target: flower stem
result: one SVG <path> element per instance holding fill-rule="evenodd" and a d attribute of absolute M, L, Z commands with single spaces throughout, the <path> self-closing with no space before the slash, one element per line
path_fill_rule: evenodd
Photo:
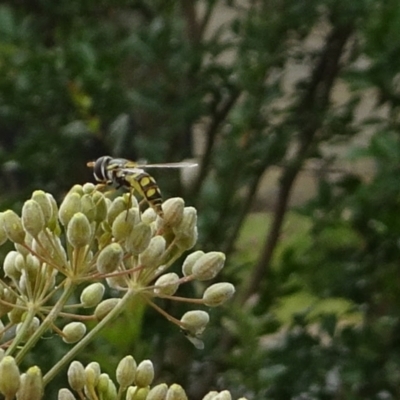
<path fill-rule="evenodd" d="M 131 288 L 132 289 L 128 290 L 111 312 L 108 314 L 78 343 L 55 364 L 46 374 L 43 378 L 44 385 L 46 385 L 56 376 L 58 372 L 89 344 L 96 334 L 98 334 L 109 322 L 120 314 L 134 295 L 138 293 L 136 290 Z"/>

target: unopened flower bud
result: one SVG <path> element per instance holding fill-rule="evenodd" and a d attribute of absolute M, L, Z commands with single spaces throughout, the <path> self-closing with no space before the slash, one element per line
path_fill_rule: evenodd
<path fill-rule="evenodd" d="M 183 218 L 185 204 L 183 199 L 178 197 L 174 198 L 167 199 L 164 203 L 163 201 L 162 207 L 164 215 L 164 222 L 170 226 L 178 226 L 181 222 Z"/>
<path fill-rule="evenodd" d="M 83 195 L 84 194 L 82 185 L 78 184 L 75 184 L 69 191 L 67 195 L 74 193 L 78 194 L 81 198 Z"/>
<path fill-rule="evenodd" d="M 61 233 L 60 232 L 60 229 L 58 219 L 58 206 L 56 201 L 52 195 L 48 193 L 46 193 L 46 197 L 47 197 L 51 205 L 51 215 L 48 224 L 47 224 L 49 229 L 57 234 Z"/>
<path fill-rule="evenodd" d="M 101 193 L 97 191 L 93 193 L 93 197 L 92 197 L 96 212 L 95 217 L 95 221 L 100 222 L 104 221 L 106 219 L 108 210 L 107 202 L 105 196 Z"/>
<path fill-rule="evenodd" d="M 182 272 L 184 276 L 188 276 L 192 274 L 193 267 L 195 263 L 199 258 L 205 254 L 203 251 L 199 250 L 194 252 L 187 256 L 182 266 Z"/>
<path fill-rule="evenodd" d="M 0 362 L 0 392 L 8 399 L 13 399 L 18 391 L 20 384 L 20 375 L 19 370 L 14 358 L 10 356 L 5 356 Z"/>
<path fill-rule="evenodd" d="M 164 382 L 153 387 L 149 392 L 147 396 L 146 400 L 165 400 L 168 389 L 168 387 Z"/>
<path fill-rule="evenodd" d="M 76 399 L 70 390 L 66 388 L 61 388 L 58 393 L 58 397 L 57 400 L 76 400 Z"/>
<path fill-rule="evenodd" d="M 198 259 L 193 266 L 192 272 L 194 276 L 197 280 L 208 280 L 212 279 L 216 277 L 223 267 L 225 262 L 226 257 L 225 257 L 224 253 L 220 252 L 208 252 Z"/>
<path fill-rule="evenodd" d="M 36 238 L 41 231 L 45 228 L 45 219 L 41 208 L 39 204 L 34 200 L 27 200 L 24 204 L 22 210 L 21 217 L 23 226 L 26 232 L 28 232 L 32 237 Z"/>
<path fill-rule="evenodd" d="M 49 222 L 52 216 L 52 206 L 51 202 L 49 198 L 45 192 L 41 190 L 37 190 L 35 191 L 34 191 L 31 198 L 34 201 L 40 206 L 44 219 L 45 224 L 46 226 Z"/>
<path fill-rule="evenodd" d="M 150 225 L 157 220 L 157 215 L 153 208 L 149 207 L 142 213 L 141 218 L 142 222 L 143 222 L 148 225 Z"/>
<path fill-rule="evenodd" d="M 160 263 L 166 247 L 166 243 L 165 239 L 161 236 L 156 236 L 151 239 L 148 247 L 139 255 L 139 263 L 146 267 L 157 267 Z"/>
<path fill-rule="evenodd" d="M 94 221 L 96 216 L 96 207 L 94 202 L 92 196 L 88 194 L 84 194 L 81 199 L 81 212 L 87 217 L 89 221 Z"/>
<path fill-rule="evenodd" d="M 130 386 L 127 391 L 126 395 L 125 400 L 148 400 L 149 388 L 150 387 L 142 387 Z"/>
<path fill-rule="evenodd" d="M 144 251 L 148 246 L 150 242 L 152 235 L 152 231 L 149 225 L 148 225 L 143 222 L 139 222 L 138 224 L 134 226 L 130 234 L 128 239 L 126 241 L 126 246 L 128 251 L 135 255 L 138 255 Z"/>
<path fill-rule="evenodd" d="M 64 199 L 60 206 L 59 213 L 59 219 L 64 226 L 67 226 L 73 216 L 77 213 L 81 211 L 81 197 L 78 193 L 70 192 Z"/>
<path fill-rule="evenodd" d="M 101 369 L 99 363 L 95 362 L 91 362 L 85 367 L 84 374 L 85 384 L 88 386 L 93 387 L 97 386 L 101 372 Z"/>
<path fill-rule="evenodd" d="M 105 300 L 98 304 L 98 305 L 95 310 L 94 315 L 97 320 L 100 321 L 108 315 L 118 304 L 120 300 L 120 299 L 115 298 L 111 298 Z"/>
<path fill-rule="evenodd" d="M 232 297 L 235 292 L 235 286 L 230 283 L 224 282 L 220 282 L 222 283 L 217 283 L 212 285 L 205 290 L 203 297 L 204 304 L 211 307 L 215 307 L 221 305 Z"/>
<path fill-rule="evenodd" d="M 126 213 L 128 206 L 122 197 L 116 197 L 112 202 L 109 207 L 107 213 L 107 220 L 111 227 L 117 216 L 124 212 Z"/>
<path fill-rule="evenodd" d="M 104 285 L 99 282 L 96 282 L 86 287 L 82 292 L 80 298 L 80 300 L 84 308 L 88 308 L 97 306 L 102 299 L 104 294 L 105 289 Z"/>
<path fill-rule="evenodd" d="M 135 359 L 131 356 L 125 356 L 119 363 L 116 370 L 116 379 L 118 383 L 122 388 L 126 388 L 134 382 L 137 365 Z"/>
<path fill-rule="evenodd" d="M 21 375 L 21 380 L 20 387 L 17 393 L 17 400 L 42 400 L 44 392 L 44 387 L 42 375 L 40 368 L 36 366 L 28 368 L 27 372 Z"/>
<path fill-rule="evenodd" d="M 25 341 L 29 338 L 29 337 L 33 335 L 40 325 L 40 321 L 39 318 L 35 317 L 34 317 L 25 332 L 24 338 L 23 336 L 22 340 Z M 16 333 L 18 334 L 24 325 L 25 322 L 21 322 L 17 324 L 16 329 Z"/>
<path fill-rule="evenodd" d="M 126 210 L 118 215 L 115 219 L 112 225 L 112 234 L 116 241 L 122 241 L 126 240 L 129 236 L 133 228 L 139 221 L 139 210 L 132 208 L 127 211 Z"/>
<path fill-rule="evenodd" d="M 215 400 L 232 400 L 232 397 L 229 391 L 225 390 L 220 392 L 212 399 Z"/>
<path fill-rule="evenodd" d="M 17 264 L 16 262 L 17 258 L 22 257 L 23 260 L 23 258 L 19 252 L 15 251 L 10 251 L 6 256 L 3 263 L 3 269 L 6 276 L 13 279 L 17 280 L 20 278 L 21 274 L 20 270 L 17 268 Z"/>
<path fill-rule="evenodd" d="M 98 256 L 96 266 L 97 264 L 97 270 L 101 273 L 110 273 L 116 270 L 121 263 L 123 258 L 123 250 L 121 246 L 117 243 L 112 243 L 103 249 Z"/>
<path fill-rule="evenodd" d="M 185 313 L 180 320 L 184 326 L 185 329 L 190 332 L 197 336 L 203 332 L 206 326 L 209 322 L 209 315 L 207 312 L 200 310 L 193 310 Z"/>
<path fill-rule="evenodd" d="M 165 400 L 187 400 L 188 398 L 184 390 L 181 385 L 176 384 L 172 384 L 168 389 L 168 391 Z"/>
<path fill-rule="evenodd" d="M 98 382 L 96 386 L 98 393 L 100 394 L 100 398 L 104 399 L 108 399 L 109 398 L 107 395 L 109 388 L 110 383 L 112 382 L 108 374 L 105 373 L 101 373 L 99 377 Z"/>
<path fill-rule="evenodd" d="M 19 216 L 12 210 L 8 210 L 3 213 L 3 224 L 4 230 L 9 240 L 15 243 L 20 243 L 20 244 L 24 243 L 25 236 L 25 232 L 23 228 L 22 222 Z"/>
<path fill-rule="evenodd" d="M 91 239 L 91 229 L 90 224 L 88 219 L 82 212 L 78 212 L 71 218 L 67 228 L 67 238 L 70 244 L 75 248 L 80 248 L 85 246 L 89 244 Z"/>
<path fill-rule="evenodd" d="M 120 290 L 124 288 L 127 288 L 127 277 L 123 275 L 116 275 L 114 276 L 110 276 L 106 278 L 107 285 L 111 288 L 113 289 Z"/>
<path fill-rule="evenodd" d="M 217 391 L 211 391 L 209 392 L 204 396 L 202 400 L 213 400 L 214 398 L 218 393 Z"/>
<path fill-rule="evenodd" d="M 63 341 L 70 344 L 75 343 L 81 339 L 85 335 L 86 331 L 86 326 L 81 322 L 72 322 L 66 325 L 65 325 L 62 331 L 63 333 Z"/>
<path fill-rule="evenodd" d="M 173 228 L 173 230 L 177 238 L 176 243 L 182 250 L 187 250 L 193 247 L 196 243 L 198 235 L 197 230 L 197 210 L 193 207 L 185 207 L 183 213 L 182 221 L 178 225 Z"/>
<path fill-rule="evenodd" d="M 154 378 L 154 368 L 152 362 L 149 360 L 143 360 L 137 367 L 135 377 L 135 382 L 136 386 L 143 388 L 149 386 L 152 382 Z"/>
<path fill-rule="evenodd" d="M 7 235 L 4 228 L 3 214 L 5 213 L 1 212 L 0 213 L 0 246 L 6 242 L 7 240 Z"/>
<path fill-rule="evenodd" d="M 155 283 L 154 293 L 158 295 L 163 295 L 170 296 L 174 295 L 177 290 L 179 286 L 179 276 L 175 273 L 171 272 L 173 273 L 168 273 L 163 275 L 159 277 Z"/>
<path fill-rule="evenodd" d="M 115 384 L 110 378 L 108 382 L 108 387 L 106 392 L 105 393 L 104 400 L 116 400 L 117 398 L 117 389 Z"/>
<path fill-rule="evenodd" d="M 73 361 L 70 365 L 67 373 L 69 386 L 75 391 L 79 391 L 82 390 L 85 384 L 85 370 L 83 364 L 78 361 Z"/>
<path fill-rule="evenodd" d="M 91 193 L 95 192 L 96 188 L 95 184 L 91 183 L 92 182 L 87 182 L 82 186 L 82 190 L 84 194 L 93 194 Z"/>

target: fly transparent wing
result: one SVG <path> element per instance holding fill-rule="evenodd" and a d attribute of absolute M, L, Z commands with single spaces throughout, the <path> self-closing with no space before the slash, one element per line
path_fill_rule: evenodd
<path fill-rule="evenodd" d="M 190 162 L 177 162 L 173 163 L 169 163 L 151 164 L 142 164 L 138 165 L 138 167 L 143 168 L 188 168 L 195 167 L 199 164 L 191 162 Z"/>
<path fill-rule="evenodd" d="M 198 165 L 197 163 L 187 162 L 178 162 L 176 163 L 172 163 L 150 164 L 138 164 L 130 166 L 120 168 L 120 170 L 126 173 L 134 173 L 138 172 L 138 169 L 157 168 L 188 168 L 197 167 Z"/>

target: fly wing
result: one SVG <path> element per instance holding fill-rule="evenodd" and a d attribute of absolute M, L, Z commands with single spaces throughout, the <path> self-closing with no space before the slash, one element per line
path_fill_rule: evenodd
<path fill-rule="evenodd" d="M 140 164 L 135 164 L 133 167 L 141 168 L 145 169 L 150 168 L 190 168 L 198 166 L 198 164 L 197 163 L 189 162 L 177 162 L 173 163 L 169 163 L 151 164 L 144 164 L 146 163 Z M 130 166 L 126 165 L 126 167 L 132 167 Z"/>

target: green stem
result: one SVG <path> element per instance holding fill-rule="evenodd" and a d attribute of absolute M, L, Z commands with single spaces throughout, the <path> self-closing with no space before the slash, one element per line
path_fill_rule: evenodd
<path fill-rule="evenodd" d="M 66 282 L 64 291 L 59 299 L 50 312 L 39 327 L 35 332 L 29 339 L 22 348 L 18 354 L 15 358 L 16 362 L 20 363 L 31 348 L 33 348 L 38 341 L 44 334 L 47 329 L 51 326 L 62 310 L 64 306 L 73 292 L 75 287 L 69 279 Z M 7 351 L 11 350 L 9 348 Z"/>
<path fill-rule="evenodd" d="M 32 322 L 35 315 L 35 311 L 32 307 L 28 312 L 25 317 L 24 321 L 16 336 L 12 341 L 5 354 L 6 355 L 11 355 L 16 349 L 24 339 L 25 336 Z"/>
<path fill-rule="evenodd" d="M 98 334 L 100 330 L 104 328 L 109 322 L 120 314 L 134 295 L 138 294 L 137 290 L 130 288 L 120 300 L 113 310 L 92 329 L 87 335 L 66 354 L 51 368 L 43 378 L 44 385 L 47 385 L 67 363 L 68 363 L 89 344 L 96 334 Z"/>

